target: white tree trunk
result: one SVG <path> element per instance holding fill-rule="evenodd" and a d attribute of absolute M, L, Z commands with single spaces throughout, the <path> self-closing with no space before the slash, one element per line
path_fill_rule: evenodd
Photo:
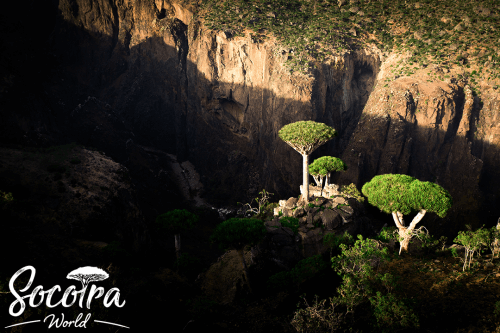
<path fill-rule="evenodd" d="M 400 248 L 399 255 L 403 251 L 408 252 L 408 247 L 412 237 L 413 237 L 413 231 L 420 220 L 422 219 L 426 212 L 423 208 L 414 218 L 408 227 L 405 227 L 403 216 L 402 212 L 392 212 L 392 216 L 398 229 L 399 236 L 404 239 L 400 242 Z"/>
<path fill-rule="evenodd" d="M 309 180 L 308 161 L 308 155 L 304 154 L 303 155 L 303 197 L 302 199 L 306 202 L 310 201 L 309 200 Z"/>
<path fill-rule="evenodd" d="M 325 186 L 326 188 L 330 183 L 330 173 L 327 173 L 326 177 Z"/>

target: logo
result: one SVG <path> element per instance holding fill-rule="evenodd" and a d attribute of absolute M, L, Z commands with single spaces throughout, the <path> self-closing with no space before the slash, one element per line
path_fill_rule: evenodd
<path fill-rule="evenodd" d="M 125 299 L 120 303 L 120 290 L 114 287 L 105 292 L 104 288 L 92 284 L 84 306 L 84 300 L 87 289 L 90 283 L 104 280 L 108 278 L 109 274 L 100 268 L 89 266 L 81 267 L 69 273 L 65 278 L 76 280 L 81 282 L 82 286 L 82 290 L 77 290 L 76 286 L 72 285 L 65 290 L 59 301 L 54 301 L 58 296 L 53 294 L 61 292 L 61 287 L 57 284 L 50 289 L 45 291 L 43 286 L 39 285 L 28 294 L 22 296 L 15 290 L 14 285 L 15 280 L 23 273 L 29 271 L 31 272 L 29 280 L 26 286 L 18 291 L 23 293 L 28 291 L 32 285 L 35 277 L 36 269 L 32 266 L 25 266 L 16 272 L 10 280 L 9 285 L 10 292 L 17 299 L 12 302 L 9 308 L 9 314 L 14 317 L 22 315 L 26 308 L 26 301 L 33 309 L 39 306 L 44 302 L 49 309 L 59 306 L 67 308 L 73 306 L 78 300 L 78 306 L 83 309 L 85 308 L 90 309 L 92 300 L 100 298 L 104 295 L 103 301 L 103 305 L 108 308 L 113 305 L 122 308 L 125 304 Z M 85 328 L 87 324 L 91 319 L 96 323 L 111 325 L 127 328 L 129 327 L 115 323 L 90 318 L 92 314 L 88 313 L 83 320 L 83 312 L 78 315 L 76 319 L 71 321 L 65 320 L 63 312 L 59 318 L 54 314 L 50 314 L 43 319 L 43 323 L 47 323 L 49 328 L 55 327 L 60 328 L 72 327 Z M 42 322 L 42 319 L 32 321 L 19 323 L 4 327 L 7 328 L 23 325 Z"/>

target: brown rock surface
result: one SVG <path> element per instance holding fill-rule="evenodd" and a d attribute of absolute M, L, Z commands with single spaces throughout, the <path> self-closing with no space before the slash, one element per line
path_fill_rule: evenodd
<path fill-rule="evenodd" d="M 356 183 L 359 187 L 375 175 L 390 172 L 406 173 L 423 180 L 435 181 L 452 192 L 455 202 L 451 216 L 475 216 L 483 200 L 497 215 L 500 199 L 500 130 L 498 118 L 498 93 L 485 84 L 480 98 L 469 94 L 462 83 L 450 80 L 430 83 L 418 75 L 397 79 L 383 86 L 397 55 L 383 55 L 377 50 L 358 50 L 338 57 L 333 65 L 322 64 L 308 75 L 290 74 L 283 66 L 287 54 L 271 39 L 261 43 L 207 30 L 202 23 L 192 19 L 195 8 L 180 1 L 143 1 L 61 0 L 51 14 L 51 26 L 44 38 L 46 50 L 39 58 L 39 68 L 44 68 L 40 86 L 29 90 L 30 98 L 17 98 L 26 95 L 24 84 L 38 74 L 33 68 L 5 73 L 5 77 L 16 76 L 7 95 L 2 91 L 2 101 L 8 101 L 2 116 L 2 141 L 35 145 L 46 144 L 70 137 L 104 149 L 125 162 L 132 152 L 125 150 L 125 142 L 144 143 L 175 155 L 182 161 L 189 160 L 200 174 L 207 194 L 222 203 L 229 200 L 249 202 L 263 187 L 281 198 L 297 194 L 301 180 L 301 157 L 277 137 L 277 133 L 283 125 L 300 120 L 310 119 L 331 125 L 339 132 L 339 136 L 318 149 L 310 159 L 323 155 L 341 156 L 349 167 L 346 173 L 335 175 L 333 181 L 339 184 Z M 96 108 L 84 103 L 89 96 L 95 99 Z M 18 63 L 14 68 L 24 68 L 26 64 Z M 443 71 L 438 66 L 427 71 Z"/>

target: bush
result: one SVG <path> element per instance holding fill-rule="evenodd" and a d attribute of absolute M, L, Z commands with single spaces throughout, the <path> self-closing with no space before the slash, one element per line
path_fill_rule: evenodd
<path fill-rule="evenodd" d="M 13 197 L 12 193 L 8 192 L 4 192 L 0 190 L 0 207 L 1 207 L 6 204 L 13 201 L 14 200 Z"/>
<path fill-rule="evenodd" d="M 475 231 L 471 231 L 470 225 L 467 225 L 468 231 L 459 231 L 458 236 L 453 241 L 464 246 L 466 251 L 465 256 L 463 270 L 464 271 L 466 267 L 470 269 L 470 264 L 473 257 L 475 253 L 479 253 L 483 247 L 490 247 L 492 242 L 492 237 L 495 238 L 492 234 L 491 230 L 483 229 L 482 227 Z"/>
<path fill-rule="evenodd" d="M 287 227 L 290 228 L 296 235 L 298 232 L 299 225 L 299 221 L 297 218 L 291 217 L 282 217 L 279 221 L 283 227 Z"/>
<path fill-rule="evenodd" d="M 360 202 L 364 202 L 365 198 L 360 191 L 359 191 L 354 183 L 352 183 L 348 185 L 342 185 L 340 188 L 340 192 L 343 193 L 347 194 L 349 196 L 354 198 Z"/>
<path fill-rule="evenodd" d="M 337 235 L 333 233 L 326 234 L 323 238 L 323 242 L 326 246 L 330 247 L 330 258 L 332 255 L 333 251 L 338 249 L 339 248 L 341 244 L 348 245 L 353 245 L 355 242 L 354 237 L 351 235 L 346 231 L 343 235 Z"/>
<path fill-rule="evenodd" d="M 343 322 L 345 314 L 335 310 L 337 305 L 331 297 L 326 305 L 327 300 L 325 299 L 318 301 L 318 297 L 316 294 L 314 302 L 311 306 L 309 304 L 304 296 L 302 296 L 306 308 L 300 309 L 300 303 L 297 305 L 298 309 L 295 313 L 293 318 L 290 324 L 299 332 L 333 332 L 338 330 Z"/>
<path fill-rule="evenodd" d="M 112 262 L 119 263 L 117 264 L 122 264 L 128 262 L 130 258 L 130 254 L 124 249 L 121 242 L 119 241 L 113 241 L 106 246 L 102 249 L 102 250 L 106 259 Z"/>
<path fill-rule="evenodd" d="M 195 274 L 201 271 L 201 261 L 198 257 L 190 255 L 191 254 L 186 253 L 182 253 L 179 258 L 179 259 L 176 260 L 174 264 L 174 268 L 178 270 L 187 274 Z"/>
<path fill-rule="evenodd" d="M 323 271 L 328 268 L 327 263 L 322 259 L 321 255 L 317 255 L 300 260 L 290 271 L 285 271 L 272 275 L 268 280 L 267 285 L 268 289 L 277 291 L 289 289 L 292 287 L 296 287 L 319 274 Z"/>
<path fill-rule="evenodd" d="M 397 298 L 394 294 L 390 293 L 384 295 L 380 292 L 377 292 L 376 295 L 369 298 L 370 303 L 372 307 L 374 317 L 376 321 L 375 326 L 377 328 L 382 332 L 391 332 L 410 327 L 419 328 L 419 319 L 413 311 L 404 301 Z"/>
<path fill-rule="evenodd" d="M 392 226 L 390 227 L 383 227 L 380 233 L 374 238 L 381 241 L 385 243 L 388 243 L 392 241 L 399 241 L 398 231 L 396 227 Z"/>

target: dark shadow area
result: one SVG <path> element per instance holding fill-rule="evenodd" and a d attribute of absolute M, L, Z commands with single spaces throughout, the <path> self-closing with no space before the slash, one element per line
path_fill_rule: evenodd
<path fill-rule="evenodd" d="M 302 179 L 302 157 L 278 137 L 277 133 L 282 126 L 300 120 L 315 120 L 337 128 L 340 135 L 310 155 L 310 162 L 323 155 L 342 156 L 353 174 L 346 173 L 339 183 L 345 185 L 354 182 L 359 188 L 375 175 L 382 173 L 406 173 L 425 181 L 435 181 L 438 176 L 443 187 L 454 185 L 452 195 L 470 197 L 474 208 L 463 213 L 463 206 L 457 206 L 446 220 L 429 213 L 420 224 L 426 226 L 432 234 L 454 235 L 467 224 L 493 226 L 500 213 L 499 148 L 470 137 L 456 137 L 461 115 L 460 111 L 446 133 L 438 131 L 422 132 L 417 123 L 406 122 L 406 134 L 401 136 L 400 159 L 392 161 L 384 150 L 386 143 L 398 141 L 388 136 L 395 121 L 366 117 L 363 129 L 379 128 L 382 141 L 364 146 L 366 142 L 350 147 L 378 70 L 361 61 L 348 76 L 355 99 L 345 105 L 343 81 L 333 82 L 337 74 L 327 74 L 332 69 L 326 64 L 314 73 L 319 77 L 312 93 L 314 104 L 280 97 L 268 89 L 233 86 L 228 90 L 227 83 L 210 81 L 189 59 L 187 26 L 175 19 L 166 29 L 175 48 L 158 35 L 131 47 L 131 32 L 117 30 L 118 9 L 114 8 L 113 33 L 109 36 L 86 30 L 62 19 L 57 7 L 58 0 L 49 5 L 34 2 L 35 9 L 22 19 L 3 11 L 1 20 L 2 44 L 0 56 L 1 89 L 0 140 L 2 147 L 39 149 L 73 142 L 102 152 L 127 167 L 151 244 L 134 254 L 131 250 L 132 236 L 124 238 L 123 249 L 131 252 L 124 257 L 126 272 L 110 271 L 125 278 L 120 281 L 130 289 L 121 291 L 127 305 L 123 308 L 97 309 L 104 319 L 148 331 L 163 327 L 169 331 L 180 331 L 192 318 L 185 301 L 194 299 L 198 291 L 191 281 L 180 278 L 169 268 L 158 273 L 158 267 L 172 267 L 174 262 L 173 241 L 160 238 L 153 223 L 156 216 L 171 209 L 192 207 L 192 202 L 183 198 L 173 177 L 167 154 L 176 155 L 180 162 L 190 160 L 201 174 L 207 200 L 221 206 L 234 206 L 237 201 L 248 202 L 264 188 L 273 194 L 272 202 L 297 195 Z M 73 238 L 56 225 L 7 216 L 2 236 L 2 253 L 9 253 L 10 263 L 3 264 L 2 283 L 18 269 L 26 265 L 38 267 L 34 286 L 41 284 L 47 289 L 59 283 L 63 290 L 70 284 L 63 277 L 78 265 L 100 265 L 104 254 L 99 250 L 77 250 Z M 222 253 L 209 244 L 208 237 L 219 220 L 213 211 L 201 211 L 203 225 L 182 238 L 186 252 L 196 253 L 203 261 L 200 272 Z M 13 193 L 14 197 L 31 203 L 40 200 L 40 211 L 51 205 L 53 198 L 44 198 L 31 187 L 23 184 L 23 171 L 9 169 L 0 171 L 0 190 Z M 484 156 L 479 185 L 480 192 L 463 192 L 462 188 L 471 184 L 468 172 L 459 158 L 449 156 L 453 145 L 466 148 L 471 141 L 473 156 Z M 384 223 L 393 224 L 392 217 L 370 208 L 377 228 Z M 118 205 L 115 211 L 105 212 L 92 227 L 106 229 L 102 224 L 122 206 Z M 107 229 L 104 238 L 97 232 L 91 240 L 111 242 L 116 235 Z M 2 296 L 2 326 L 8 316 L 6 309 L 11 301 Z M 44 315 L 33 311 L 23 316 L 24 321 L 34 320 Z M 247 102 L 234 97 L 236 90 L 246 90 Z M 157 20 L 167 20 L 166 11 L 151 12 Z M 82 11 L 72 1 L 70 10 L 75 18 Z M 428 146 L 425 137 L 435 135 L 436 146 Z M 108 291 L 115 283 L 110 279 L 102 285 Z M 111 327 L 95 328 L 95 331 L 111 332 Z M 199 306 L 210 314 L 210 303 Z M 35 326 L 26 326 L 23 332 L 35 331 Z M 463 105 L 463 96 L 458 95 L 457 105 Z M 75 319 L 78 309 L 66 314 Z M 317 292 L 314 281 L 307 290 Z M 198 320 L 192 331 L 202 326 Z M 231 318 L 229 311 L 222 319 Z M 126 36 L 121 43 L 120 32 Z"/>

